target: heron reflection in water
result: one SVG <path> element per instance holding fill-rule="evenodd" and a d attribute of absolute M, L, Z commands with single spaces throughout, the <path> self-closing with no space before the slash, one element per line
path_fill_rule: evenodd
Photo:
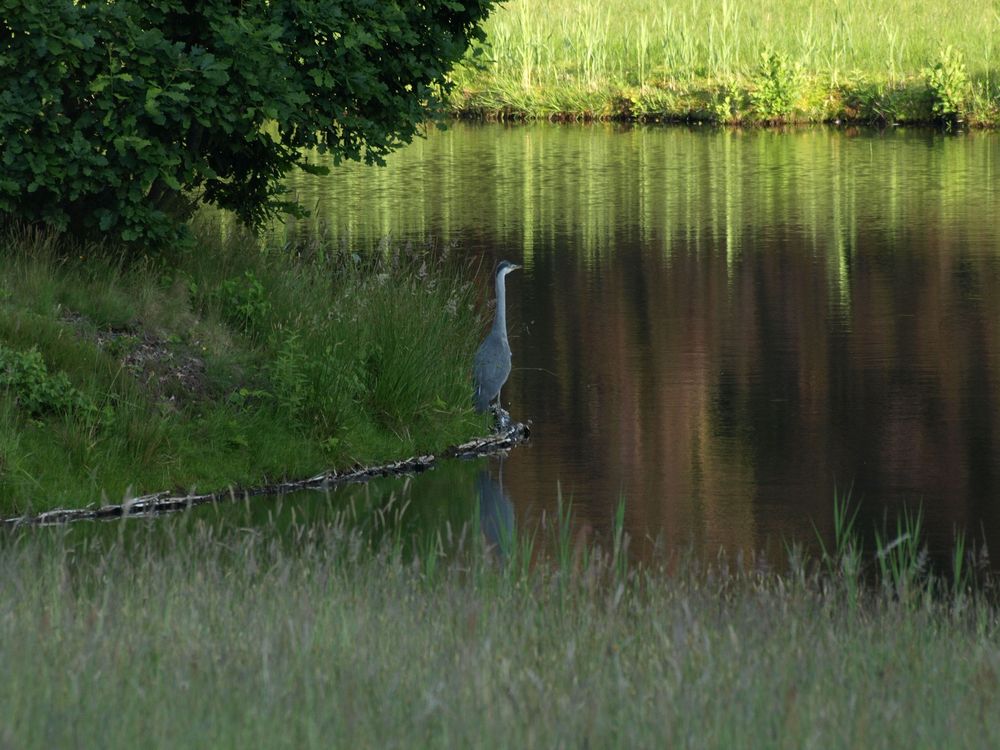
<path fill-rule="evenodd" d="M 496 304 L 494 321 L 490 332 L 480 346 L 475 355 L 473 367 L 474 391 L 474 404 L 476 411 L 482 413 L 492 408 L 500 429 L 505 429 L 510 423 L 510 415 L 500 406 L 500 392 L 510 373 L 512 354 L 509 346 L 506 323 L 506 307 L 505 278 L 508 273 L 522 267 L 503 259 L 497 266 L 495 272 Z"/>
<path fill-rule="evenodd" d="M 503 487 L 503 456 L 497 461 L 497 479 L 493 478 L 488 466 L 479 470 L 476 483 L 479 500 L 480 526 L 489 546 L 496 549 L 501 562 L 505 561 L 510 550 L 515 529 L 515 521 L 513 504 Z"/>

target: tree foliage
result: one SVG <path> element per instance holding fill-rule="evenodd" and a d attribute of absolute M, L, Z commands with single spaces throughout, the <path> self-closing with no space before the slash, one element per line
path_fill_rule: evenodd
<path fill-rule="evenodd" d="M 245 222 L 256 227 L 278 212 L 300 210 L 282 196 L 281 176 L 296 166 L 315 171 L 303 161 L 303 149 L 316 148 L 335 157 L 379 163 L 387 152 L 411 139 L 448 83 L 446 73 L 482 35 L 478 27 L 495 0 L 148 0 L 139 3 L 110 0 L 0 0 L 0 217 L 131 242 L 159 243 L 172 237 L 178 224 L 200 201 L 234 211 Z"/>

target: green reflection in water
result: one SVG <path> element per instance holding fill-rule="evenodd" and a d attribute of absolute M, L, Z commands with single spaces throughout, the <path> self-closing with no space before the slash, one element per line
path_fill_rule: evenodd
<path fill-rule="evenodd" d="M 997 139 L 987 133 L 952 136 L 926 132 L 874 134 L 818 128 L 785 132 L 666 128 L 596 124 L 576 126 L 526 125 L 514 127 L 457 123 L 392 155 L 383 169 L 345 163 L 326 179 L 298 173 L 288 179 L 289 190 L 314 213 L 306 220 L 290 221 L 274 230 L 284 240 L 324 233 L 364 246 L 384 237 L 433 237 L 476 244 L 488 233 L 494 243 L 518 250 L 530 265 L 537 253 L 552 252 L 561 239 L 571 235 L 581 263 L 593 264 L 615 249 L 620 227 L 636 228 L 643 242 L 669 258 L 680 249 L 699 251 L 723 249 L 730 267 L 740 257 L 748 216 L 757 227 L 800 234 L 803 250 L 826 259 L 830 279 L 846 302 L 850 259 L 861 226 L 895 234 L 917 221 L 948 221 L 958 226 L 997 210 L 997 197 L 990 188 L 995 175 Z"/>
<path fill-rule="evenodd" d="M 114 542 L 169 547 L 178 534 L 187 534 L 201 526 L 225 532 L 225 537 L 237 545 L 241 534 L 265 534 L 277 544 L 294 550 L 301 535 L 311 528 L 341 524 L 361 534 L 358 538 L 377 548 L 383 540 L 390 540 L 406 553 L 418 553 L 440 539 L 443 549 L 456 544 L 463 533 L 468 546 L 468 535 L 478 530 L 480 510 L 478 483 L 483 472 L 490 473 L 489 463 L 485 459 L 473 461 L 456 460 L 443 462 L 433 469 L 416 476 L 375 479 L 363 484 L 344 485 L 325 491 L 305 491 L 282 496 L 245 498 L 197 507 L 191 510 L 149 517 L 75 523 L 62 526 L 25 529 L 22 533 L 40 537 L 65 537 L 71 546 L 78 543 L 80 551 Z"/>

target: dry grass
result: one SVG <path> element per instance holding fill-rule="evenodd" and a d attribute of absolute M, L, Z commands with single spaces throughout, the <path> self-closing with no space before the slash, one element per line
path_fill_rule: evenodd
<path fill-rule="evenodd" d="M 989 747 L 1000 743 L 1000 655 L 997 610 L 984 592 L 964 587 L 955 597 L 924 583 L 907 594 L 878 583 L 855 596 L 842 566 L 795 565 L 784 575 L 744 567 L 677 561 L 637 572 L 593 548 L 561 558 L 556 528 L 549 563 L 526 563 L 537 552 L 522 538 L 507 549 L 509 563 L 502 567 L 472 534 L 404 539 L 392 534 L 362 536 L 357 515 L 320 514 L 305 522 L 286 506 L 268 511 L 269 521 L 234 505 L 218 516 L 16 532 L 0 544 L 0 655 L 6 675 L 0 687 L 0 737 L 11 747 L 95 746 L 106 747 L 581 747 Z"/>

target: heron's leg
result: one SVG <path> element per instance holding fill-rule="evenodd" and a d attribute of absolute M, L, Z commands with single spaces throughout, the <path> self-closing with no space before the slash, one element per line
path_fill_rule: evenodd
<path fill-rule="evenodd" d="M 494 417 L 496 430 L 506 430 L 510 423 L 510 415 L 502 408 L 499 395 L 490 404 L 490 410 Z"/>
<path fill-rule="evenodd" d="M 511 420 L 509 413 L 505 410 L 502 407 L 499 394 L 498 393 L 496 404 L 496 413 L 499 429 L 504 430 L 510 426 Z"/>

